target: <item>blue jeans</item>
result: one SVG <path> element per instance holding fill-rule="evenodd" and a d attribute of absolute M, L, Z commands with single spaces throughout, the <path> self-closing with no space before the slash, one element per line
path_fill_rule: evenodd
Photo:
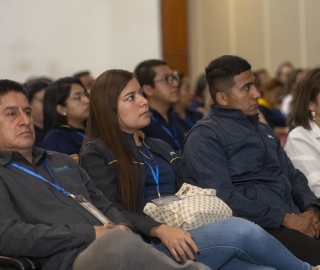
<path fill-rule="evenodd" d="M 196 255 L 197 261 L 205 264 L 213 269 L 232 270 L 230 269 L 263 270 L 280 269 L 287 270 L 311 270 L 311 265 L 298 259 L 292 254 L 276 239 L 263 230 L 260 226 L 241 218 L 231 218 L 211 223 L 189 231 L 197 245 L 200 251 L 200 255 Z M 170 256 L 172 255 L 167 248 L 162 244 L 153 244 L 154 247 Z"/>

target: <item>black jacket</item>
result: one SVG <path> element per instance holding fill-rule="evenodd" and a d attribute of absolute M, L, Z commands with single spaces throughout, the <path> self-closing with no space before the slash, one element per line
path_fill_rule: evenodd
<path fill-rule="evenodd" d="M 137 172 L 141 172 L 141 186 L 138 204 L 134 212 L 126 211 L 121 204 L 119 189 L 118 169 L 117 162 L 113 154 L 103 142 L 99 138 L 86 144 L 83 148 L 80 154 L 80 164 L 87 172 L 97 186 L 103 193 L 117 208 L 122 209 L 122 213 L 132 224 L 136 232 L 143 236 L 144 240 L 148 239 L 157 242 L 157 240 L 150 238 L 150 231 L 152 227 L 161 224 L 151 219 L 146 217 L 143 211 L 144 204 L 142 199 L 144 198 L 144 188 L 145 183 L 144 174 L 144 163 L 135 144 L 133 134 L 123 133 L 136 158 L 137 158 L 139 162 L 134 162 L 135 166 L 137 166 Z M 161 155 L 166 160 L 170 163 L 175 173 L 175 179 L 176 189 L 177 191 L 186 180 L 184 165 L 181 158 L 176 153 L 168 144 L 159 139 L 145 137 L 141 131 L 139 134 L 142 139 L 144 144 L 149 148 L 151 152 Z"/>
<path fill-rule="evenodd" d="M 123 224 L 131 227 L 131 225 L 112 204 L 103 195 L 96 187 L 83 169 L 71 158 L 67 155 L 48 151 L 38 148 L 33 148 L 33 164 L 30 164 L 19 152 L 0 151 L 0 254 L 15 256 L 26 256 L 38 258 L 43 269 L 62 270 L 71 269 L 72 263 L 79 253 L 95 240 L 95 231 L 93 226 L 102 226 L 100 222 L 72 198 L 64 194 L 36 177 L 9 165 L 10 161 L 39 174 L 50 182 L 54 180 L 65 190 L 75 195 L 81 194 L 94 205 L 112 221 L 116 224 Z M 44 161 L 52 174 L 52 178 L 44 165 Z"/>

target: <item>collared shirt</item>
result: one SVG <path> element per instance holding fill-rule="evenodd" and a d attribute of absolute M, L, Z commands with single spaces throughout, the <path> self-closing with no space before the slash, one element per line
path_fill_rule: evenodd
<path fill-rule="evenodd" d="M 155 109 L 149 108 L 150 112 L 152 113 L 151 118 L 150 124 L 142 129 L 141 129 L 145 134 L 148 137 L 154 138 L 158 138 L 164 141 L 170 145 L 173 149 L 177 150 L 181 149 L 184 138 L 184 132 L 178 127 L 176 118 L 178 117 L 174 114 L 171 108 L 168 113 L 168 117 L 169 123 L 165 121 L 165 120 Z"/>
<path fill-rule="evenodd" d="M 306 175 L 310 187 L 317 197 L 320 198 L 320 128 L 312 121 L 310 121 L 311 130 L 308 130 L 300 126 L 295 128 L 289 133 L 287 141 L 284 148 L 288 156 L 291 160 L 295 167 L 301 171 Z"/>
<path fill-rule="evenodd" d="M 94 205 L 112 221 L 117 224 L 123 224 L 131 226 L 115 207 L 103 196 L 86 173 L 68 156 L 53 152 L 48 152 L 36 147 L 33 150 L 33 164 L 29 163 L 19 152 L 0 151 L 0 253 L 15 256 L 27 256 L 39 258 L 42 267 L 46 269 L 70 269 L 75 257 L 95 239 L 94 226 L 102 226 L 101 222 L 74 200 L 38 178 L 8 164 L 13 162 L 31 171 L 40 175 L 50 182 L 56 182 L 65 190 L 75 195 L 81 194 Z M 44 161 L 49 169 L 45 168 Z"/>
<path fill-rule="evenodd" d="M 44 149 L 58 152 L 67 154 L 68 155 L 74 155 L 74 154 L 78 155 L 80 151 L 85 135 L 84 129 L 78 129 L 71 126 L 60 126 L 62 127 L 52 129 L 49 133 L 47 133 L 43 141 L 42 146 Z"/>

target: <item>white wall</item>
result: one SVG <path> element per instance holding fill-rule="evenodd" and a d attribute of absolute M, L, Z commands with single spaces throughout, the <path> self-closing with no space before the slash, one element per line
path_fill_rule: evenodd
<path fill-rule="evenodd" d="M 79 70 L 87 69 L 91 70 L 93 75 L 97 76 L 104 71 L 111 68 L 120 68 L 132 71 L 137 63 L 148 58 L 161 58 L 160 0 L 13 0 L 0 0 L 0 79 L 6 78 L 22 82 L 31 76 L 48 76 L 55 79 L 64 76 L 68 76 Z"/>

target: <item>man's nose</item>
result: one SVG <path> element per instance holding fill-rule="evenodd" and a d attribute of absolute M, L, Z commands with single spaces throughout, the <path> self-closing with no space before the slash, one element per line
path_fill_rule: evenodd
<path fill-rule="evenodd" d="M 254 99 L 257 99 L 261 97 L 261 93 L 260 93 L 255 85 L 251 86 L 253 87 L 252 91 L 253 89 L 253 95 Z"/>

